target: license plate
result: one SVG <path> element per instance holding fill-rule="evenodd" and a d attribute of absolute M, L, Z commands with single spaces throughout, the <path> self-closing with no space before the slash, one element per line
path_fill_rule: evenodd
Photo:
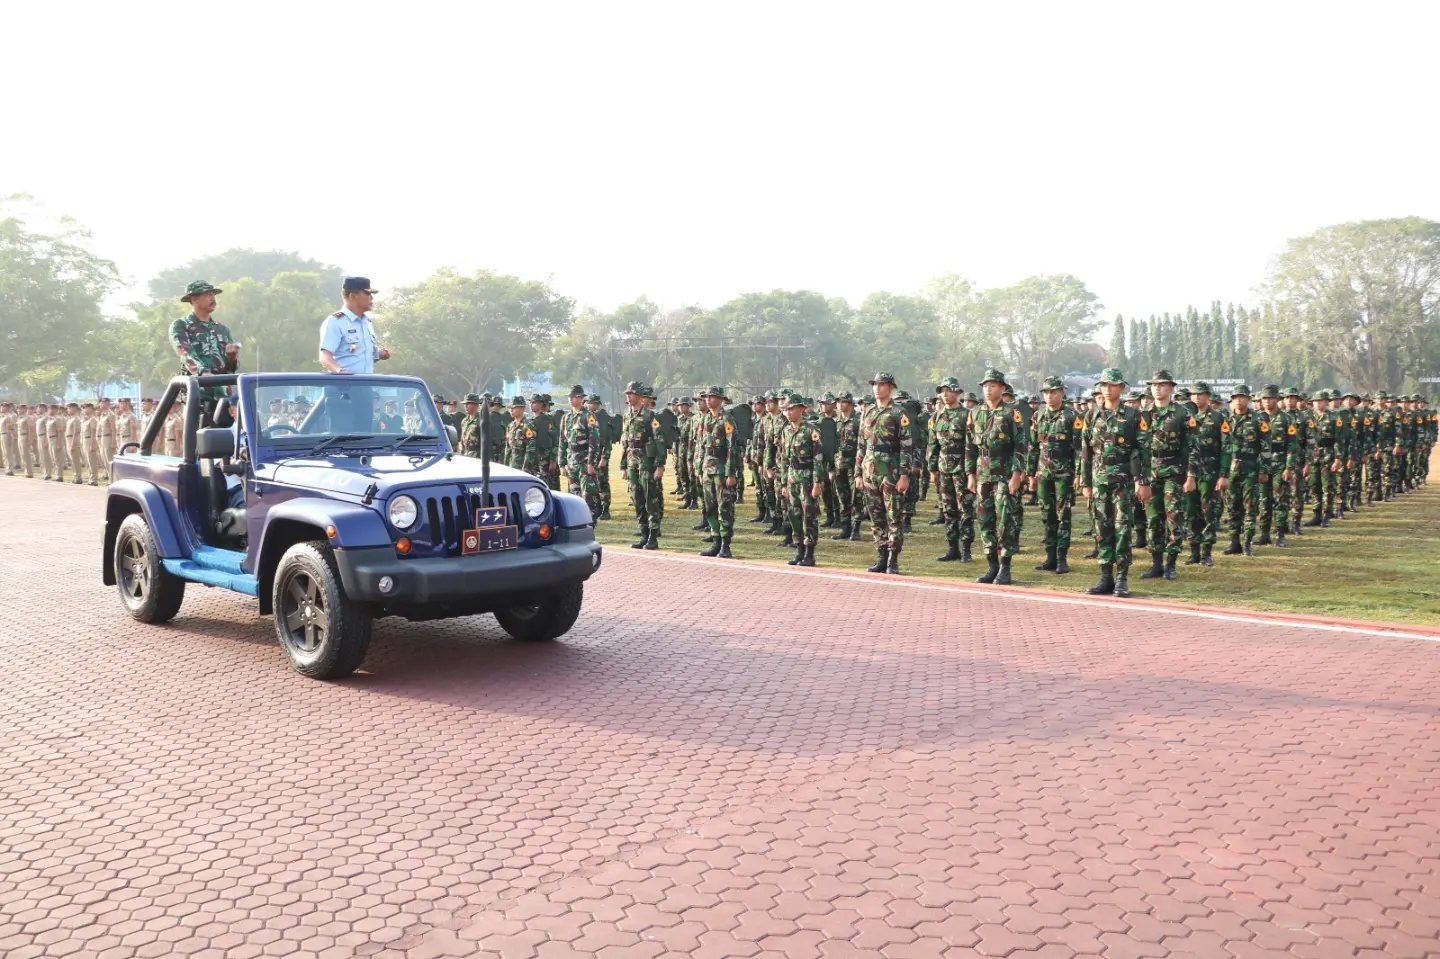
<path fill-rule="evenodd" d="M 514 526 L 501 526 L 463 531 L 462 539 L 462 553 L 467 554 L 484 553 L 518 548 L 518 528 Z"/>

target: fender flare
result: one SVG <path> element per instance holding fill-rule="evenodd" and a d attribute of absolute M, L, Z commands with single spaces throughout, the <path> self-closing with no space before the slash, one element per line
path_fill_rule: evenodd
<path fill-rule="evenodd" d="M 139 480 L 123 479 L 112 483 L 108 489 L 102 563 L 102 583 L 115 586 L 114 549 L 119 526 L 127 515 L 141 514 L 151 530 L 162 558 L 185 558 L 186 554 L 177 531 L 178 518 L 170 505 L 170 498 L 156 485 Z"/>
<path fill-rule="evenodd" d="M 593 518 L 586 502 L 582 497 L 564 492 L 552 491 L 551 496 L 554 503 L 556 515 L 556 523 L 558 527 L 570 529 L 589 527 L 593 524 Z"/>

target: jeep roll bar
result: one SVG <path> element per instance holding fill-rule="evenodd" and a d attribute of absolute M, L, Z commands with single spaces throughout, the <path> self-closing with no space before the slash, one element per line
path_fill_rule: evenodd
<path fill-rule="evenodd" d="M 172 378 L 160 400 L 140 442 L 140 455 L 150 457 L 155 441 L 159 438 L 169 412 L 181 392 L 185 392 L 187 397 L 184 428 L 182 436 L 182 460 L 186 465 L 196 464 L 195 434 L 199 427 L 202 403 L 202 389 L 209 387 L 234 387 L 238 382 L 238 374 L 213 374 L 209 375 L 182 375 Z"/>

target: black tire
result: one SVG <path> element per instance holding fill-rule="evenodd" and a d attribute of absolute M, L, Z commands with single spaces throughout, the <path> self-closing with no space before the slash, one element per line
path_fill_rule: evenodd
<path fill-rule="evenodd" d="M 117 587 L 123 606 L 137 621 L 153 624 L 167 623 L 177 615 L 184 598 L 186 581 L 169 573 L 164 569 L 154 535 L 142 514 L 132 514 L 125 517 L 117 531 L 113 558 Z"/>
<path fill-rule="evenodd" d="M 516 604 L 494 614 L 501 627 L 513 638 L 524 641 L 550 641 L 562 636 L 571 629 L 577 620 L 583 603 L 583 582 L 576 582 L 558 588 L 538 597 L 536 603 Z"/>
<path fill-rule="evenodd" d="M 280 560 L 274 576 L 272 597 L 276 634 L 282 649 L 295 670 L 305 676 L 320 679 L 334 679 L 350 675 L 361 665 L 367 652 L 372 630 L 372 612 L 368 606 L 349 600 L 344 593 L 330 547 L 324 541 L 300 543 L 290 547 Z"/>

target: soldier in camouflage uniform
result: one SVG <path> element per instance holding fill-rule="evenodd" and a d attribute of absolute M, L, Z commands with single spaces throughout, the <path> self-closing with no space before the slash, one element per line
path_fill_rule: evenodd
<path fill-rule="evenodd" d="M 596 465 L 597 495 L 600 502 L 600 512 L 596 519 L 603 520 L 610 520 L 611 490 L 609 470 L 609 463 L 614 443 L 618 435 L 616 418 L 603 408 L 603 402 L 599 394 L 591 393 L 586 400 L 587 408 L 596 418 L 600 428 L 599 456 Z"/>
<path fill-rule="evenodd" d="M 1339 490 L 1339 473 L 1349 453 L 1345 416 L 1330 408 L 1332 393 L 1321 389 L 1313 398 L 1314 424 L 1313 444 L 1308 457 L 1312 469 L 1307 479 L 1308 493 L 1315 510 L 1313 518 L 1305 523 L 1305 527 L 1328 527 L 1334 514 L 1335 500 Z"/>
<path fill-rule="evenodd" d="M 482 458 L 487 454 L 482 445 L 481 428 L 481 416 L 485 414 L 480 411 L 481 398 L 478 394 L 470 393 L 464 397 L 465 414 L 462 418 L 457 431 L 459 436 L 459 452 L 463 455 L 476 458 Z"/>
<path fill-rule="evenodd" d="M 940 562 L 957 561 L 970 562 L 974 533 L 974 494 L 969 490 L 966 463 L 969 412 L 960 404 L 961 386 L 956 377 L 947 377 L 940 385 L 941 401 L 931 419 L 926 456 L 927 465 L 938 498 L 947 541 L 947 551 L 935 559 Z"/>
<path fill-rule="evenodd" d="M 855 411 L 853 395 L 847 391 L 837 394 L 837 451 L 833 460 L 834 482 L 840 515 L 840 532 L 832 536 L 832 540 L 859 539 L 859 524 L 858 510 L 862 507 L 856 490 L 859 416 Z"/>
<path fill-rule="evenodd" d="M 216 295 L 223 291 L 204 281 L 192 281 L 180 301 L 191 305 L 192 311 L 189 315 L 173 321 L 169 329 L 169 337 L 172 347 L 182 362 L 182 375 L 202 375 L 232 373 L 237 371 L 240 345 L 234 341 L 229 328 L 211 319 L 216 306 Z M 210 426 L 215 400 L 226 393 L 226 388 L 208 387 L 203 390 L 205 401 L 202 407 L 202 426 Z"/>
<path fill-rule="evenodd" d="M 1020 527 L 1011 517 L 1018 506 L 1018 495 L 1023 485 L 1028 456 L 1028 436 L 1023 412 L 1003 401 L 1006 386 L 1000 370 L 989 369 L 982 380 L 985 403 L 968 412 L 966 441 L 966 469 L 969 489 L 976 494 L 977 524 L 987 553 L 988 571 L 977 579 L 979 583 L 1005 585 L 1011 582 L 1011 560 L 1018 547 Z"/>
<path fill-rule="evenodd" d="M 865 410 L 860 420 L 857 459 L 859 466 L 859 490 L 865 494 L 877 552 L 877 562 L 869 568 L 870 572 L 899 574 L 898 556 L 903 546 L 903 499 L 909 485 L 915 454 L 908 416 L 891 401 L 896 379 L 889 372 L 878 372 L 871 381 L 875 402 Z"/>
<path fill-rule="evenodd" d="M 570 493 L 581 496 L 586 502 L 592 516 L 598 518 L 602 512 L 598 481 L 599 466 L 604 452 L 601 427 L 598 418 L 585 408 L 586 393 L 582 385 L 574 385 L 569 393 L 570 411 L 561 414 L 559 456 Z"/>
<path fill-rule="evenodd" d="M 836 527 L 840 521 L 841 510 L 839 505 L 837 489 L 834 477 L 834 455 L 825 455 L 816 468 L 816 477 L 822 488 L 821 504 L 824 510 L 825 518 L 820 528 L 828 529 Z M 835 394 L 827 391 L 819 397 L 820 410 L 817 419 L 825 421 L 827 429 L 832 429 L 837 437 L 839 433 L 839 423 L 837 415 L 837 398 Z"/>
<path fill-rule="evenodd" d="M 1251 396 L 1248 386 L 1241 384 L 1232 389 L 1230 417 L 1223 428 L 1230 451 L 1230 471 L 1227 477 L 1226 494 L 1231 540 L 1223 554 L 1253 556 L 1253 543 L 1258 523 L 1260 488 L 1269 481 L 1271 456 L 1269 439 L 1270 424 L 1263 411 L 1250 406 Z"/>
<path fill-rule="evenodd" d="M 526 420 L 524 397 L 517 396 L 512 399 L 510 406 L 511 420 L 505 431 L 506 466 L 541 477 L 543 460 L 540 445 L 541 440 L 534 420 Z"/>
<path fill-rule="evenodd" d="M 625 393 L 630 409 L 623 427 L 622 440 L 628 485 L 639 523 L 641 538 L 631 548 L 653 550 L 658 549 L 664 507 L 663 482 L 666 460 L 666 450 L 659 421 L 647 403 L 649 392 L 641 383 L 631 381 Z"/>
<path fill-rule="evenodd" d="M 1296 431 L 1295 437 L 1297 446 L 1296 467 L 1293 471 L 1289 489 L 1290 512 L 1286 518 L 1290 535 L 1302 535 L 1302 526 L 1306 488 L 1305 479 L 1310 471 L 1309 458 L 1314 427 L 1314 417 L 1296 387 L 1288 387 L 1284 392 L 1284 409 Z"/>
<path fill-rule="evenodd" d="M 907 417 L 912 437 L 912 447 L 915 451 L 917 460 L 922 457 L 927 443 L 926 416 L 921 403 L 904 391 L 898 391 L 895 401 Z M 911 468 L 912 478 L 903 497 L 904 511 L 904 532 L 911 532 L 914 517 L 917 511 L 921 488 L 918 476 L 925 471 L 917 465 Z"/>
<path fill-rule="evenodd" d="M 780 475 L 786 487 L 786 496 L 797 553 L 787 565 L 815 566 L 814 551 L 818 535 L 819 497 L 821 486 L 816 472 L 821 456 L 821 439 L 817 424 L 806 421 L 805 413 L 810 402 L 802 396 L 794 395 L 789 398 L 786 408 L 787 420 L 781 430 L 778 443 Z"/>
<path fill-rule="evenodd" d="M 756 441 L 761 448 L 758 452 L 761 464 L 772 463 L 776 460 L 776 446 L 785 417 L 780 412 L 780 394 L 772 389 L 765 394 L 765 413 L 756 426 Z M 780 490 L 772 471 L 766 466 L 762 472 L 763 494 L 771 520 L 771 526 L 764 532 L 768 535 L 781 535 L 787 523 L 786 511 L 781 501 Z"/>
<path fill-rule="evenodd" d="M 731 542 L 733 534 L 737 476 L 743 469 L 734 420 L 724 404 L 729 401 L 722 387 L 710 386 L 700 397 L 707 408 L 695 421 L 697 431 L 694 442 L 700 457 L 700 475 L 703 486 L 704 516 L 711 534 L 711 546 L 699 555 L 710 557 L 731 558 Z"/>
<path fill-rule="evenodd" d="M 747 522 L 753 524 L 764 523 L 770 521 L 770 516 L 763 487 L 763 450 L 765 418 L 765 398 L 757 394 L 750 397 L 751 417 L 751 433 L 743 454 L 743 458 L 750 471 L 751 486 L 754 491 L 757 510 L 757 515 Z"/>
<path fill-rule="evenodd" d="M 1198 490 L 1196 477 L 1202 470 L 1198 441 L 1199 423 L 1186 407 L 1171 401 L 1175 383 L 1169 371 L 1162 369 L 1155 372 L 1148 384 L 1153 404 L 1148 412 L 1148 443 L 1151 460 L 1151 497 L 1145 508 L 1153 567 L 1141 575 L 1142 579 L 1162 578 L 1176 580 L 1175 564 L 1184 542 L 1189 518 L 1187 497 Z"/>
<path fill-rule="evenodd" d="M 1086 591 L 1092 595 L 1129 596 L 1128 572 L 1131 562 L 1131 524 L 1135 515 L 1134 502 L 1147 503 L 1150 496 L 1150 464 L 1148 444 L 1143 434 L 1148 431 L 1148 419 L 1136 407 L 1123 404 L 1120 397 L 1126 384 L 1122 372 L 1116 368 L 1106 368 L 1098 381 L 1104 400 L 1085 429 L 1084 494 L 1095 501 L 1101 571 L 1100 581 Z"/>
<path fill-rule="evenodd" d="M 1042 382 L 1042 392 L 1045 405 L 1030 418 L 1028 462 L 1026 470 L 1042 519 L 1046 557 L 1035 569 L 1063 574 L 1070 572 L 1068 564 L 1077 463 L 1082 446 L 1084 423 L 1076 409 L 1066 402 L 1063 379 L 1051 375 Z"/>
<path fill-rule="evenodd" d="M 1280 408 L 1280 388 L 1274 384 L 1266 384 L 1261 391 L 1261 404 L 1269 426 L 1267 436 L 1270 458 L 1270 470 L 1267 481 L 1260 485 L 1259 508 L 1260 534 L 1255 545 L 1268 545 L 1272 542 L 1271 531 L 1275 530 L 1274 545 L 1284 547 L 1288 546 L 1286 535 L 1289 523 L 1291 486 L 1301 469 L 1300 456 L 1300 429 L 1291 413 Z"/>

